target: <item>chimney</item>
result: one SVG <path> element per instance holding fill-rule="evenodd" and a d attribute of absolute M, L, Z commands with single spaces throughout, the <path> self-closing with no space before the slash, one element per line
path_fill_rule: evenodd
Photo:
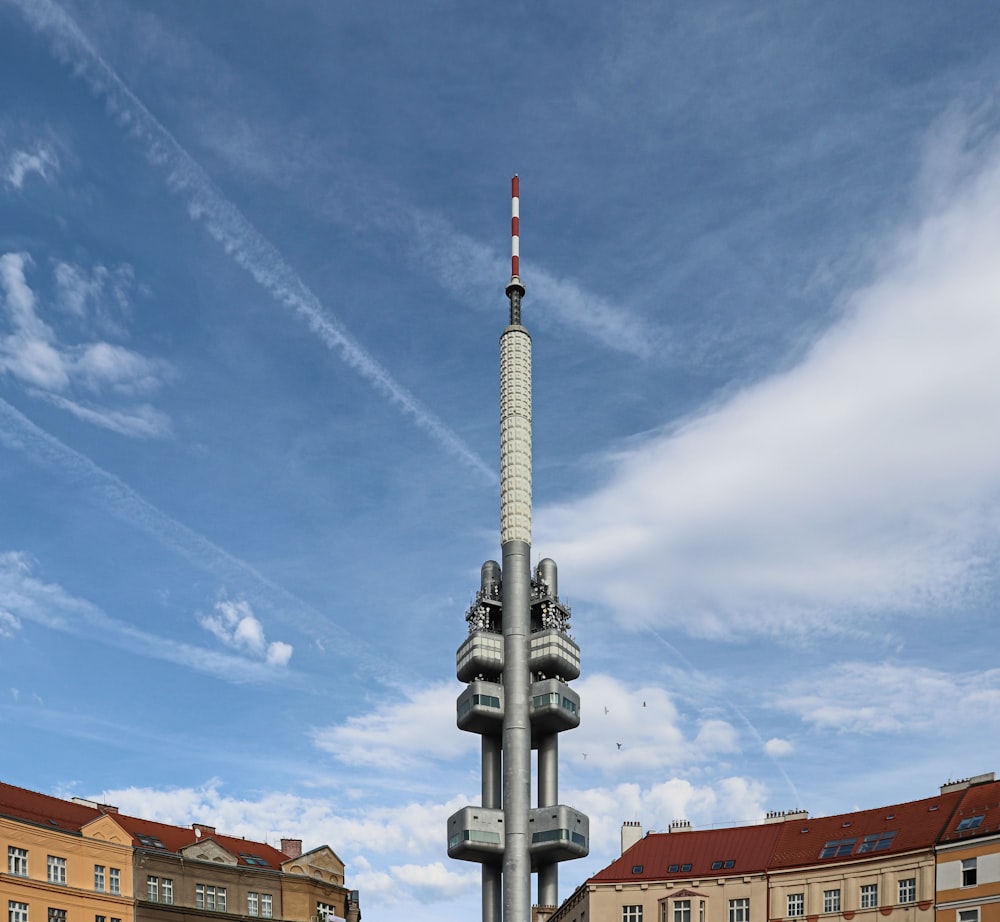
<path fill-rule="evenodd" d="M 690 821 L 685 819 L 675 819 L 670 822 L 669 831 L 671 833 L 676 833 L 692 831 L 692 825 Z"/>
<path fill-rule="evenodd" d="M 784 811 L 768 811 L 764 820 L 764 824 L 769 824 L 783 822 L 787 820 L 804 820 L 809 818 L 808 811 L 800 809 L 793 809 Z"/>
<path fill-rule="evenodd" d="M 643 833 L 641 823 L 637 821 L 624 821 L 621 828 L 621 853 L 623 854 L 636 843 L 641 840 Z"/>
<path fill-rule="evenodd" d="M 197 838 L 200 838 L 204 836 L 213 836 L 216 834 L 216 830 L 214 826 L 209 826 L 197 823 L 193 823 L 192 827 Z"/>
<path fill-rule="evenodd" d="M 996 779 L 993 772 L 990 772 L 955 781 L 949 781 L 940 786 L 940 793 L 944 794 L 952 791 L 965 789 L 980 784 L 992 782 Z"/>
<path fill-rule="evenodd" d="M 281 838 L 280 851 L 291 858 L 297 858 L 302 856 L 302 839 Z"/>

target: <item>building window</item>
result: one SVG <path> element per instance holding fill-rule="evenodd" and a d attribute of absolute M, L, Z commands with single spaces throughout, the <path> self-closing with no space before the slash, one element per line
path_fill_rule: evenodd
<path fill-rule="evenodd" d="M 699 901 L 699 922 L 705 922 L 706 912 L 706 904 L 704 900 Z"/>
<path fill-rule="evenodd" d="M 47 860 L 47 878 L 50 883 L 62 884 L 66 885 L 66 858 L 48 855 Z"/>
<path fill-rule="evenodd" d="M 742 898 L 740 899 L 734 899 L 729 901 L 729 922 L 750 922 L 750 902 L 749 898 Z"/>
<path fill-rule="evenodd" d="M 964 831 L 978 828 L 981 824 L 984 818 L 985 814 L 981 815 L 967 817 L 961 820 L 956 829 L 956 831 Z"/>
<path fill-rule="evenodd" d="M 684 899 L 673 901 L 673 922 L 691 922 L 691 903 L 690 899 Z"/>
<path fill-rule="evenodd" d="M 787 917 L 796 917 L 804 915 L 804 893 L 787 894 Z"/>
<path fill-rule="evenodd" d="M 105 891 L 105 866 L 99 865 L 94 865 L 94 887 L 95 891 Z"/>
<path fill-rule="evenodd" d="M 962 861 L 961 869 L 962 873 L 962 887 L 968 887 L 977 885 L 977 858 L 970 858 Z"/>
<path fill-rule="evenodd" d="M 255 917 L 259 915 L 259 894 L 256 892 L 248 892 L 247 897 L 247 916 Z"/>
<path fill-rule="evenodd" d="M 878 884 L 867 884 L 860 887 L 860 909 L 875 908 L 878 906 Z"/>
<path fill-rule="evenodd" d="M 103 915 L 95 915 L 95 922 L 106 922 L 106 917 Z"/>
<path fill-rule="evenodd" d="M 643 909 L 642 905 L 623 905 L 622 910 L 622 922 L 643 922 Z"/>
<path fill-rule="evenodd" d="M 120 894 L 120 869 L 114 868 L 109 868 L 108 876 L 109 888 L 109 892 L 112 894 Z"/>
<path fill-rule="evenodd" d="M 18 876 L 24 877 L 28 877 L 28 853 L 26 849 L 10 846 L 8 848 L 8 873 Z"/>
<path fill-rule="evenodd" d="M 833 840 L 825 843 L 819 858 L 842 857 L 847 856 L 851 854 L 857 841 L 857 837 L 839 840 Z"/>
<path fill-rule="evenodd" d="M 260 896 L 261 917 L 266 918 L 273 918 L 273 903 L 272 894 L 266 893 L 262 893 Z"/>
<path fill-rule="evenodd" d="M 839 912 L 841 909 L 841 893 L 840 889 L 824 890 L 824 896 L 823 911 L 826 913 Z"/>
<path fill-rule="evenodd" d="M 898 831 L 890 831 L 864 836 L 857 852 L 859 854 L 888 849 L 892 844 L 894 839 Z"/>
<path fill-rule="evenodd" d="M 159 900 L 159 879 L 154 876 L 147 876 L 147 898 L 149 901 L 156 902 Z"/>
<path fill-rule="evenodd" d="M 8 910 L 9 922 L 28 922 L 28 904 L 15 901 L 8 901 Z"/>
<path fill-rule="evenodd" d="M 976 908 L 959 910 L 957 914 L 957 922 L 980 922 L 980 912 L 978 907 Z"/>
<path fill-rule="evenodd" d="M 332 905 L 321 902 L 317 902 L 316 907 L 316 912 L 317 916 L 325 920 L 331 920 L 336 914 L 336 908 Z"/>
<path fill-rule="evenodd" d="M 67 912 L 65 909 L 59 909 L 50 907 L 48 910 L 48 922 L 66 922 Z"/>
<path fill-rule="evenodd" d="M 916 878 L 900 879 L 898 885 L 898 900 L 899 904 L 908 903 L 916 902 Z"/>
<path fill-rule="evenodd" d="M 226 912 L 226 888 L 206 885 L 202 884 L 196 884 L 196 908 L 212 911 Z"/>
<path fill-rule="evenodd" d="M 165 904 L 173 904 L 173 879 L 162 878 L 161 883 L 161 902 Z"/>

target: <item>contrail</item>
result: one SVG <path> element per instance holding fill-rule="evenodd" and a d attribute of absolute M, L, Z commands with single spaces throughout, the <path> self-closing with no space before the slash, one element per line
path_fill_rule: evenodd
<path fill-rule="evenodd" d="M 98 500 L 102 509 L 137 528 L 184 559 L 222 579 L 235 577 L 248 578 L 267 594 L 271 606 L 279 599 L 281 616 L 311 636 L 326 641 L 334 640 L 329 646 L 373 673 L 383 670 L 384 666 L 369 647 L 308 604 L 246 563 L 158 509 L 114 475 L 101 468 L 85 456 L 64 444 L 29 420 L 14 407 L 0 397 L 0 445 L 25 454 L 39 466 L 68 476 Z"/>
<path fill-rule="evenodd" d="M 145 106 L 94 47 L 69 14 L 52 0 L 0 0 L 16 6 L 32 28 L 51 37 L 55 56 L 72 69 L 73 75 L 84 80 L 96 96 L 102 99 L 116 122 L 144 147 L 149 161 L 166 172 L 168 188 L 186 200 L 188 213 L 192 220 L 203 222 L 206 229 L 236 263 L 246 270 L 273 298 L 295 312 L 330 350 L 336 353 L 366 381 L 454 455 L 491 483 L 497 482 L 497 473 L 443 422 L 404 387 L 344 329 L 278 251 L 222 193 L 202 168 Z"/>

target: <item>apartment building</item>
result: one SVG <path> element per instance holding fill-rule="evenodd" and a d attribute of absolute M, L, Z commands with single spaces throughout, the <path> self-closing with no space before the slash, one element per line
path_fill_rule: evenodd
<path fill-rule="evenodd" d="M 992 773 L 943 785 L 935 797 L 828 817 L 810 818 L 805 811 L 774 812 L 758 825 L 693 831 L 687 821 L 674 821 L 668 832 L 644 834 L 638 823 L 630 822 L 622 826 L 622 856 L 579 886 L 554 913 L 546 914 L 547 922 L 840 922 L 881 922 L 881 916 L 900 922 L 1000 922 L 1000 785 Z"/>
<path fill-rule="evenodd" d="M 936 898 L 937 922 L 1000 922 L 1000 782 L 994 782 L 991 775 L 958 783 L 964 787 L 961 800 L 939 841 L 936 852 Z"/>
<path fill-rule="evenodd" d="M 113 806 L 80 800 L 68 801 L 0 783 L 0 848 L 8 848 L 7 874 L 0 875 L 0 899 L 7 900 L 8 922 L 246 922 L 269 918 L 283 922 L 361 922 L 358 894 L 346 887 L 344 862 L 326 844 L 303 854 L 301 839 L 281 839 L 281 847 L 216 832 L 216 828 L 197 822 L 186 828 L 125 815 Z"/>

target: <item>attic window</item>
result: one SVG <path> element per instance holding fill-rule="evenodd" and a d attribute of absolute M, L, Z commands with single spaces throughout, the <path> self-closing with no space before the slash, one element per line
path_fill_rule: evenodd
<path fill-rule="evenodd" d="M 642 865 L 634 865 L 632 868 L 632 874 L 639 874 L 643 872 L 644 866 Z"/>
<path fill-rule="evenodd" d="M 679 871 L 679 864 L 671 864 L 668 868 L 668 873 L 675 873 Z"/>
<path fill-rule="evenodd" d="M 258 855 L 247 853 L 240 853 L 240 857 L 249 865 L 262 866 L 270 866 L 269 862 Z"/>
<path fill-rule="evenodd" d="M 735 864 L 735 860 L 731 859 L 725 861 L 724 865 L 724 869 L 732 869 Z"/>
<path fill-rule="evenodd" d="M 965 817 L 958 825 L 956 831 L 962 831 L 979 828 L 984 818 L 984 815 Z"/>
<path fill-rule="evenodd" d="M 713 861 L 711 865 L 711 870 L 718 870 L 722 868 L 723 862 L 721 861 Z"/>
<path fill-rule="evenodd" d="M 692 866 L 689 862 L 685 864 L 682 864 L 680 868 L 682 872 L 689 872 L 692 870 Z"/>
<path fill-rule="evenodd" d="M 887 820 L 891 820 L 895 818 L 895 813 L 891 813 L 886 815 L 885 819 Z"/>
<path fill-rule="evenodd" d="M 936 804 L 929 807 L 929 812 L 937 811 L 939 809 L 939 805 Z"/>
<path fill-rule="evenodd" d="M 898 831 L 890 831 L 866 835 L 858 848 L 858 854 L 884 850 L 890 848 Z"/>
<path fill-rule="evenodd" d="M 800 833 L 808 833 L 809 831 L 809 827 L 803 827 L 800 829 Z"/>
<path fill-rule="evenodd" d="M 819 857 L 821 858 L 842 857 L 847 856 L 851 854 L 857 841 L 857 837 L 853 838 L 838 840 L 833 840 L 826 842 Z"/>
<path fill-rule="evenodd" d="M 850 827 L 851 825 L 851 821 L 847 820 L 849 821 L 844 821 L 842 824 L 842 828 Z"/>
<path fill-rule="evenodd" d="M 158 838 L 153 836 L 138 834 L 137 838 L 141 844 L 147 847 L 164 849 L 165 847 L 162 841 Z"/>

